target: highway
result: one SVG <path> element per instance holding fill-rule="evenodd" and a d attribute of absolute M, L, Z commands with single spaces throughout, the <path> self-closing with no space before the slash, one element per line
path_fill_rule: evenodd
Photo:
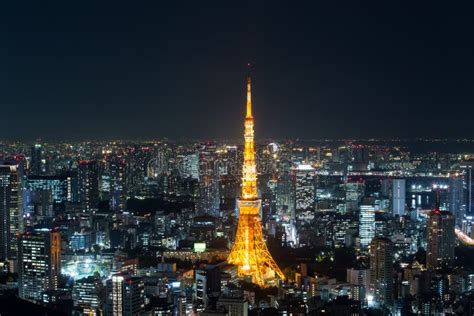
<path fill-rule="evenodd" d="M 455 228 L 455 233 L 458 239 L 463 243 L 470 246 L 474 246 L 474 239 L 473 239 L 460 230 L 461 229 Z"/>

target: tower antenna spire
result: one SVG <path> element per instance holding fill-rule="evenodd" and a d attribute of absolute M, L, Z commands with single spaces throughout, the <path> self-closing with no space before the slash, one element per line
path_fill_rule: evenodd
<path fill-rule="evenodd" d="M 247 93 L 246 112 L 246 117 L 251 118 L 252 116 L 252 112 L 251 93 L 251 81 L 250 70 L 251 64 L 249 63 L 251 62 L 247 63 Z"/>

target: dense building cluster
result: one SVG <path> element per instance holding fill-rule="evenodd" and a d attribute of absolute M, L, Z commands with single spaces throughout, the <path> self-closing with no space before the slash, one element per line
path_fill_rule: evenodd
<path fill-rule="evenodd" d="M 118 142 L 0 144 L 0 241 L 1 295 L 24 300 L 26 309 L 31 304 L 60 313 L 78 315 L 256 315 L 369 315 L 373 313 L 399 315 L 472 315 L 474 311 L 473 213 L 472 161 L 467 149 L 447 151 L 445 143 L 420 141 L 428 149 L 424 152 L 411 150 L 422 146 L 404 142 L 351 141 L 271 142 L 256 145 L 258 197 L 261 201 L 260 219 L 268 248 L 286 278 L 271 287 L 261 288 L 238 276 L 236 267 L 226 261 L 234 241 L 238 218 L 237 203 L 241 190 L 243 144 L 223 142 Z"/>

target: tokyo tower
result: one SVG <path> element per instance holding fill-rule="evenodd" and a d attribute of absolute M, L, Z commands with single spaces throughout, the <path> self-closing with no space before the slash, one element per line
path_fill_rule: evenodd
<path fill-rule="evenodd" d="M 277 279 L 285 279 L 283 274 L 269 252 L 264 239 L 259 214 L 261 203 L 257 193 L 257 176 L 254 145 L 254 120 L 252 114 L 251 91 L 251 82 L 250 75 L 247 76 L 247 98 L 244 136 L 245 140 L 244 149 L 244 156 L 241 197 L 238 201 L 239 213 L 239 220 L 234 244 L 226 262 L 237 266 L 238 272 L 238 276 L 251 278 L 251 282 L 263 287 L 274 284 Z"/>

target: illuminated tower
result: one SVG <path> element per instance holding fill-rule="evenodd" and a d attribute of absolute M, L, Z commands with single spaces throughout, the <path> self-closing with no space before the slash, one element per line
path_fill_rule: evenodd
<path fill-rule="evenodd" d="M 235 241 L 227 261 L 230 264 L 236 265 L 238 269 L 238 275 L 242 277 L 251 277 L 253 283 L 263 287 L 274 283 L 277 278 L 284 279 L 283 274 L 269 252 L 264 239 L 259 214 L 261 203 L 257 193 L 257 176 L 254 146 L 254 122 L 252 114 L 251 93 L 251 84 L 250 75 L 247 78 L 247 97 L 244 139 L 245 137 L 243 171 L 241 196 L 238 201 L 239 213 L 239 218 Z"/>

